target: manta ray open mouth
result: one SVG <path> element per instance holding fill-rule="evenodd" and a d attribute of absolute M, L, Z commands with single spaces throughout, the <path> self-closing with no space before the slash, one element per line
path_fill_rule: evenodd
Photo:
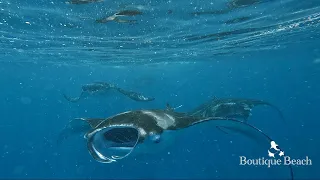
<path fill-rule="evenodd" d="M 111 127 L 106 127 L 102 129 L 96 131 L 91 134 L 88 138 L 88 148 L 91 155 L 98 161 L 104 163 L 110 163 L 116 161 L 116 159 L 121 159 L 129 155 L 135 147 L 140 137 L 139 132 L 136 128 L 129 126 L 115 126 Z"/>

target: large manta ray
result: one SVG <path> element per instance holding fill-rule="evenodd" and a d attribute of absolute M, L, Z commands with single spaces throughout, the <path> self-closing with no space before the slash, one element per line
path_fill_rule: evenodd
<path fill-rule="evenodd" d="M 67 95 L 63 94 L 64 98 L 69 101 L 72 102 L 76 102 L 78 101 L 85 96 L 91 95 L 104 94 L 112 90 L 115 90 L 120 93 L 136 101 L 152 101 L 156 99 L 152 97 L 147 97 L 139 93 L 125 90 L 114 85 L 109 83 L 103 82 L 95 82 L 93 83 L 82 85 L 82 89 L 81 94 L 77 97 L 71 98 L 73 97 L 68 97 Z"/>
<path fill-rule="evenodd" d="M 203 117 L 220 117 L 233 118 L 240 119 L 245 122 L 247 122 L 248 118 L 251 116 L 251 112 L 254 107 L 261 105 L 266 105 L 271 107 L 275 109 L 278 113 L 281 119 L 285 122 L 284 117 L 282 113 L 277 107 L 270 103 L 262 100 L 251 99 L 229 98 L 213 98 L 207 102 L 200 105 L 190 112 L 188 114 L 192 116 Z"/>
<path fill-rule="evenodd" d="M 273 141 L 270 137 L 254 126 L 232 118 L 218 117 L 211 117 L 205 118 L 197 116 L 191 116 L 185 113 L 176 112 L 170 109 L 163 110 L 161 109 L 153 109 L 149 110 L 140 110 L 124 112 L 105 119 L 101 118 L 79 118 L 72 120 L 60 134 L 59 141 L 63 140 L 73 133 L 78 133 L 87 131 L 84 136 L 87 142 L 87 148 L 91 156 L 97 161 L 103 163 L 111 163 L 128 156 L 133 152 L 138 151 L 147 152 L 153 147 L 158 147 L 159 144 L 166 143 L 164 138 L 165 134 L 169 132 L 174 133 L 195 125 L 206 122 L 210 122 L 213 127 L 222 127 L 229 130 L 240 133 L 258 142 L 262 148 L 269 149 Z M 293 172 L 291 166 L 290 167 L 291 176 L 293 179 Z M 77 121 L 82 122 L 79 126 L 75 126 Z"/>

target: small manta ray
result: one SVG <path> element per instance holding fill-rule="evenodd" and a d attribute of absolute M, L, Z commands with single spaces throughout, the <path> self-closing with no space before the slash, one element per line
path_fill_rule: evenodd
<path fill-rule="evenodd" d="M 177 132 L 200 123 L 209 122 L 215 127 L 222 127 L 242 134 L 258 142 L 262 148 L 269 149 L 272 139 L 260 130 L 251 125 L 235 119 L 222 117 L 211 117 L 205 118 L 201 117 L 191 116 L 186 113 L 174 112 L 172 108 L 164 110 L 160 109 L 140 110 L 131 111 L 120 113 L 106 119 L 98 118 L 94 119 L 88 118 L 81 118 L 75 119 L 82 121 L 85 125 L 87 122 L 87 128 L 82 128 L 85 126 L 77 126 L 80 128 L 74 128 L 69 125 L 67 129 L 63 130 L 65 135 L 68 130 L 70 133 L 75 132 L 87 131 L 84 136 L 87 143 L 87 148 L 91 156 L 97 161 L 101 163 L 112 163 L 124 158 L 135 152 L 146 153 L 152 149 L 157 147 L 166 142 L 165 134 L 170 133 L 177 133 Z M 293 172 L 291 166 L 290 167 L 291 176 L 293 177 Z M 58 138 L 66 137 L 62 135 Z"/>
<path fill-rule="evenodd" d="M 225 98 L 213 98 L 213 99 L 199 106 L 189 113 L 189 115 L 195 116 L 206 117 L 225 117 L 232 118 L 241 119 L 244 121 L 242 122 L 247 122 L 248 118 L 251 116 L 251 112 L 253 108 L 259 105 L 266 105 L 271 107 L 275 109 L 278 113 L 281 119 L 285 122 L 284 116 L 283 115 L 281 111 L 275 106 L 267 102 L 262 100 L 250 99 Z"/>
<path fill-rule="evenodd" d="M 135 20 L 127 20 L 119 18 L 119 17 L 132 16 L 140 15 L 144 14 L 140 11 L 136 10 L 124 10 L 119 12 L 118 12 L 110 16 L 99 19 L 96 20 L 97 23 L 105 23 L 111 21 L 115 21 L 119 23 L 134 23 L 137 21 Z"/>
<path fill-rule="evenodd" d="M 70 0 L 65 3 L 67 4 L 78 4 L 76 5 L 82 4 L 86 4 L 99 2 L 103 2 L 105 0 Z"/>
<path fill-rule="evenodd" d="M 77 97 L 71 98 L 73 97 L 68 97 L 67 95 L 63 94 L 64 98 L 69 101 L 72 102 L 76 102 L 78 101 L 86 95 L 91 95 L 104 94 L 111 90 L 115 90 L 128 97 L 136 101 L 152 101 L 156 99 L 152 97 L 147 97 L 139 93 L 128 91 L 122 89 L 115 86 L 115 85 L 104 82 L 95 82 L 93 83 L 82 85 L 82 89 L 81 94 Z"/>

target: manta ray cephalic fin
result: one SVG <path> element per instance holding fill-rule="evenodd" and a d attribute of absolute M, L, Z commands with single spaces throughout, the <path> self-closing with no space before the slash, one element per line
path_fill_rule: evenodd
<path fill-rule="evenodd" d="M 58 146 L 62 144 L 63 141 L 67 139 L 71 136 L 78 135 L 85 135 L 85 133 L 94 128 L 106 119 L 98 118 L 76 118 L 71 120 L 68 123 L 59 134 L 58 136 L 57 143 Z"/>
<path fill-rule="evenodd" d="M 173 108 L 169 103 L 166 103 L 166 110 L 172 112 L 177 109 L 183 106 L 184 105 L 180 105 L 178 106 Z"/>
<path fill-rule="evenodd" d="M 102 122 L 106 120 L 107 119 L 101 118 L 76 118 L 73 120 L 81 120 L 86 122 L 91 126 L 89 127 L 94 128 L 96 127 Z"/>

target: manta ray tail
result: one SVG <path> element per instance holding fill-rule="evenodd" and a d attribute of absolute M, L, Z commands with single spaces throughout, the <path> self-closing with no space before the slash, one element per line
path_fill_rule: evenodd
<path fill-rule="evenodd" d="M 255 106 L 256 105 L 264 105 L 269 106 L 277 111 L 280 117 L 285 124 L 286 122 L 286 121 L 283 114 L 280 109 L 276 106 L 268 102 L 260 100 L 257 100 L 253 102 Z"/>
<path fill-rule="evenodd" d="M 259 129 L 249 124 L 235 119 L 230 118 L 214 117 L 210 117 L 212 118 L 208 118 L 197 121 L 189 125 L 192 126 L 201 123 L 210 121 L 214 126 L 233 131 L 240 133 L 246 136 L 255 141 L 266 150 L 270 148 L 271 141 L 274 141 L 271 138 Z M 291 180 L 293 180 L 293 170 L 290 164 L 289 169 L 290 167 L 290 172 Z M 278 148 L 281 150 L 280 146 Z"/>

